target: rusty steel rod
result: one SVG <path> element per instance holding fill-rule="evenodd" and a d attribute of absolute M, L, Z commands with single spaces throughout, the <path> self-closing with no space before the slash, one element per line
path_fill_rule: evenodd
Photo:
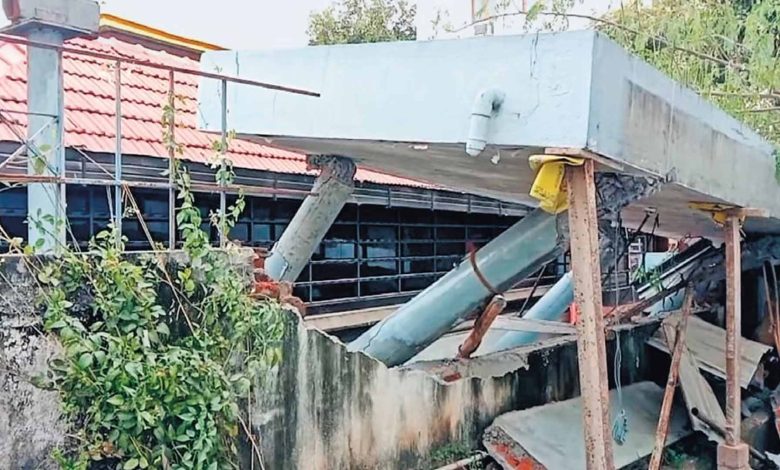
<path fill-rule="evenodd" d="M 682 308 L 681 318 L 677 326 L 670 368 L 663 398 L 655 439 L 655 443 L 648 468 L 648 470 L 658 470 L 660 467 L 663 451 L 667 437 L 669 424 L 675 389 L 678 383 L 680 362 L 684 353 L 686 337 L 688 318 L 691 312 L 693 303 L 693 289 L 689 286 L 686 290 Z"/>
<path fill-rule="evenodd" d="M 314 97 L 320 97 L 320 93 L 312 91 L 236 77 L 201 71 L 200 70 L 155 63 L 150 61 L 123 57 L 72 47 L 31 40 L 23 38 L 0 33 L 0 42 L 4 42 L 60 51 L 66 53 L 111 61 L 119 60 L 123 63 L 153 68 L 218 80 L 226 80 L 233 83 L 249 85 L 272 90 Z"/>
<path fill-rule="evenodd" d="M 457 358 L 462 359 L 470 358 L 473 353 L 478 349 L 482 342 L 485 335 L 496 318 L 507 307 L 507 302 L 503 295 L 495 295 L 490 301 L 484 310 L 476 320 L 473 328 L 470 334 L 458 348 Z"/>

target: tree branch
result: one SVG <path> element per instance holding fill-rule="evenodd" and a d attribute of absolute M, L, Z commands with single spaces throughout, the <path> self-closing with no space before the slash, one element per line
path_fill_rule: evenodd
<path fill-rule="evenodd" d="M 677 45 L 660 36 L 649 35 L 648 38 L 674 50 L 688 54 L 696 57 L 738 70 L 745 70 L 743 65 L 719 58 L 714 56 Z M 550 11 L 538 11 L 533 15 L 585 19 L 604 25 L 616 28 L 628 33 L 636 35 L 642 34 L 641 31 L 631 28 L 613 21 L 591 15 L 584 14 Z M 459 32 L 479 24 L 503 18 L 519 16 L 528 16 L 529 11 L 525 10 L 516 10 L 518 11 L 493 15 L 472 22 L 450 32 L 455 33 Z"/>

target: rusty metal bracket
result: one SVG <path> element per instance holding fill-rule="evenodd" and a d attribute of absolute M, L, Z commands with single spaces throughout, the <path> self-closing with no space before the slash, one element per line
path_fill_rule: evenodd
<path fill-rule="evenodd" d="M 476 249 L 471 249 L 468 256 L 472 269 L 480 282 L 492 295 L 497 296 L 502 295 L 486 278 L 479 268 L 476 259 Z"/>

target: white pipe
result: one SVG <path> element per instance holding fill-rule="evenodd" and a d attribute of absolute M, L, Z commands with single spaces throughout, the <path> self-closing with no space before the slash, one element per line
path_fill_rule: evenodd
<path fill-rule="evenodd" d="M 492 116 L 501 106 L 505 98 L 505 92 L 494 88 L 481 90 L 476 97 L 472 107 L 468 136 L 466 143 L 466 153 L 473 157 L 477 157 L 483 152 L 486 147 L 490 121 Z"/>

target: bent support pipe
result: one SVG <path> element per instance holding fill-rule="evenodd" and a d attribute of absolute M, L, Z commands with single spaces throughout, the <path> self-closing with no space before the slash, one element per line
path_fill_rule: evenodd
<path fill-rule="evenodd" d="M 306 158 L 309 167 L 319 168 L 321 172 L 314 182 L 311 195 L 307 196 L 279 240 L 274 246 L 269 257 L 265 262 L 265 271 L 268 276 L 278 281 L 294 282 L 298 277 L 353 192 L 356 167 L 352 160 L 344 157 L 328 155 L 311 155 Z"/>
<path fill-rule="evenodd" d="M 362 351 L 390 366 L 404 363 L 441 336 L 471 313 L 482 307 L 484 300 L 493 294 L 480 279 L 471 263 L 468 259 L 401 307 L 392 315 L 370 329 L 347 346 L 350 351 Z M 538 269 L 539 266 L 555 259 L 565 248 L 568 229 L 559 223 L 567 224 L 567 217 L 551 215 L 537 209 L 479 250 L 475 257 L 475 264 L 489 285 L 499 292 L 505 291 Z"/>

